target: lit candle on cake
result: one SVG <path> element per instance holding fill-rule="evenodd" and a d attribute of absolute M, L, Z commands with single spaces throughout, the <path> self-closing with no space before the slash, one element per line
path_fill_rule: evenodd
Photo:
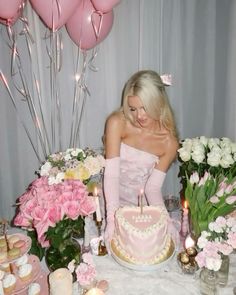
<path fill-rule="evenodd" d="M 72 295 L 72 275 L 70 271 L 66 268 L 60 268 L 56 270 L 49 275 L 50 295 Z"/>
<path fill-rule="evenodd" d="M 182 232 L 183 236 L 186 236 L 187 232 L 188 234 L 189 228 L 189 222 L 188 215 L 189 211 L 188 209 L 188 205 L 187 201 L 184 201 L 183 215 L 182 218 Z"/>
<path fill-rule="evenodd" d="M 94 189 L 94 194 L 96 205 L 96 218 L 97 222 L 101 222 L 102 221 L 100 207 L 98 192 L 98 190 L 96 186 Z"/>

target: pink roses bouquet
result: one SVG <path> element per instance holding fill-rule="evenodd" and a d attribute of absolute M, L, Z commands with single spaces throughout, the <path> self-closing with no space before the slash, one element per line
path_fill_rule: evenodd
<path fill-rule="evenodd" d="M 93 283 L 95 279 L 97 274 L 95 265 L 91 253 L 84 253 L 82 256 L 81 263 L 78 265 L 76 265 L 76 261 L 74 259 L 69 263 L 68 268 L 71 272 L 75 274 L 76 278 L 76 279 L 82 287 L 88 287 Z"/>
<path fill-rule="evenodd" d="M 88 192 L 86 186 L 79 180 L 66 180 L 58 184 L 48 185 L 48 177 L 41 177 L 31 183 L 28 189 L 19 199 L 19 210 L 14 220 L 14 224 L 29 230 L 28 232 L 32 239 L 32 245 L 31 252 L 37 255 L 41 258 L 46 254 L 46 259 L 52 270 L 62 266 L 61 262 L 67 263 L 76 257 L 78 263 L 80 260 L 80 251 L 74 237 L 83 237 L 84 231 L 84 217 L 93 213 L 96 209 L 96 205 L 92 197 L 88 197 Z"/>
<path fill-rule="evenodd" d="M 88 197 L 88 193 L 85 185 L 80 180 L 67 180 L 56 185 L 49 185 L 47 177 L 42 177 L 32 182 L 28 189 L 19 199 L 19 211 L 14 220 L 14 224 L 28 229 L 36 229 L 38 240 L 42 247 L 47 247 L 51 244 L 46 235 L 49 227 L 56 228 L 57 223 L 65 219 L 77 220 L 81 216 L 85 216 L 89 215 L 95 211 L 95 204 L 91 197 Z"/>
<path fill-rule="evenodd" d="M 217 271 L 220 269 L 222 261 L 222 255 L 229 255 L 236 247 L 236 222 L 235 218 L 229 217 L 225 218 L 220 215 L 214 222 L 210 222 L 209 226 L 207 231 L 203 231 L 200 236 L 197 243 L 198 246 L 201 251 L 197 254 L 196 259 L 197 262 L 200 268 L 205 267 L 211 270 Z"/>

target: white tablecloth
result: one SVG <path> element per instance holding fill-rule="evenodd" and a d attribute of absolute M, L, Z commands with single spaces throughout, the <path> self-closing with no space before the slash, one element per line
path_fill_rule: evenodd
<path fill-rule="evenodd" d="M 181 295 L 200 295 L 199 286 L 199 270 L 195 275 L 183 274 L 176 260 L 177 252 L 170 261 L 154 271 L 135 271 L 120 265 L 110 256 L 95 256 L 95 262 L 97 267 L 98 279 L 103 279 L 107 280 L 109 284 L 109 288 L 105 295 L 174 295 L 172 294 Z M 234 294 L 233 289 L 236 285 L 236 254 L 232 254 L 230 257 L 230 264 L 229 281 L 226 287 L 222 288 L 219 287 L 219 295 L 229 295 Z"/>

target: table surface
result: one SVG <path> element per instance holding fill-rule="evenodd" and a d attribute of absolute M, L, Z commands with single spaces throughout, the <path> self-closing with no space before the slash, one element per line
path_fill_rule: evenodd
<path fill-rule="evenodd" d="M 93 256 L 96 267 L 98 280 L 107 280 L 109 284 L 109 288 L 105 293 L 105 295 L 171 295 L 200 295 L 199 286 L 199 271 L 192 275 L 183 273 L 177 262 L 177 255 L 180 250 L 176 250 L 172 258 L 168 262 L 161 265 L 156 270 L 150 271 L 138 271 L 129 269 L 117 263 L 113 257 L 109 255 L 103 256 Z M 229 295 L 234 294 L 233 290 L 236 285 L 236 251 L 230 257 L 229 281 L 226 287 L 222 288 L 219 287 L 219 291 L 218 295 Z M 48 272 L 44 259 L 41 263 L 42 269 Z M 22 232 L 22 230 L 14 229 L 13 232 Z"/>
<path fill-rule="evenodd" d="M 112 256 L 95 256 L 94 259 L 96 264 L 99 280 L 106 279 L 109 283 L 109 288 L 105 295 L 122 295 L 120 294 L 129 295 L 174 295 L 172 294 L 181 295 L 200 295 L 199 286 L 199 271 L 193 275 L 187 274 L 183 274 L 177 262 L 177 251 L 170 261 L 157 269 L 153 271 L 135 271 L 118 264 Z M 236 254 L 231 254 L 230 259 L 230 263 L 229 280 L 227 286 L 223 288 L 219 288 L 219 295 L 228 295 L 233 294 L 233 288 L 236 287 Z"/>

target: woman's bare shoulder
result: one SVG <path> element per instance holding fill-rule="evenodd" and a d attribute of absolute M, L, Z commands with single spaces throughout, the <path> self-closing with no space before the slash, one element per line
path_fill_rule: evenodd
<path fill-rule="evenodd" d="M 168 152 L 171 156 L 172 154 L 174 159 L 175 158 L 177 154 L 177 151 L 179 147 L 179 142 L 177 138 L 173 135 L 172 134 L 168 134 L 166 138 L 166 148 L 167 154 Z"/>
<path fill-rule="evenodd" d="M 122 111 L 118 111 L 114 112 L 110 115 L 109 116 L 106 121 L 106 129 L 123 129 L 123 128 L 125 125 L 125 120 L 124 115 Z"/>

